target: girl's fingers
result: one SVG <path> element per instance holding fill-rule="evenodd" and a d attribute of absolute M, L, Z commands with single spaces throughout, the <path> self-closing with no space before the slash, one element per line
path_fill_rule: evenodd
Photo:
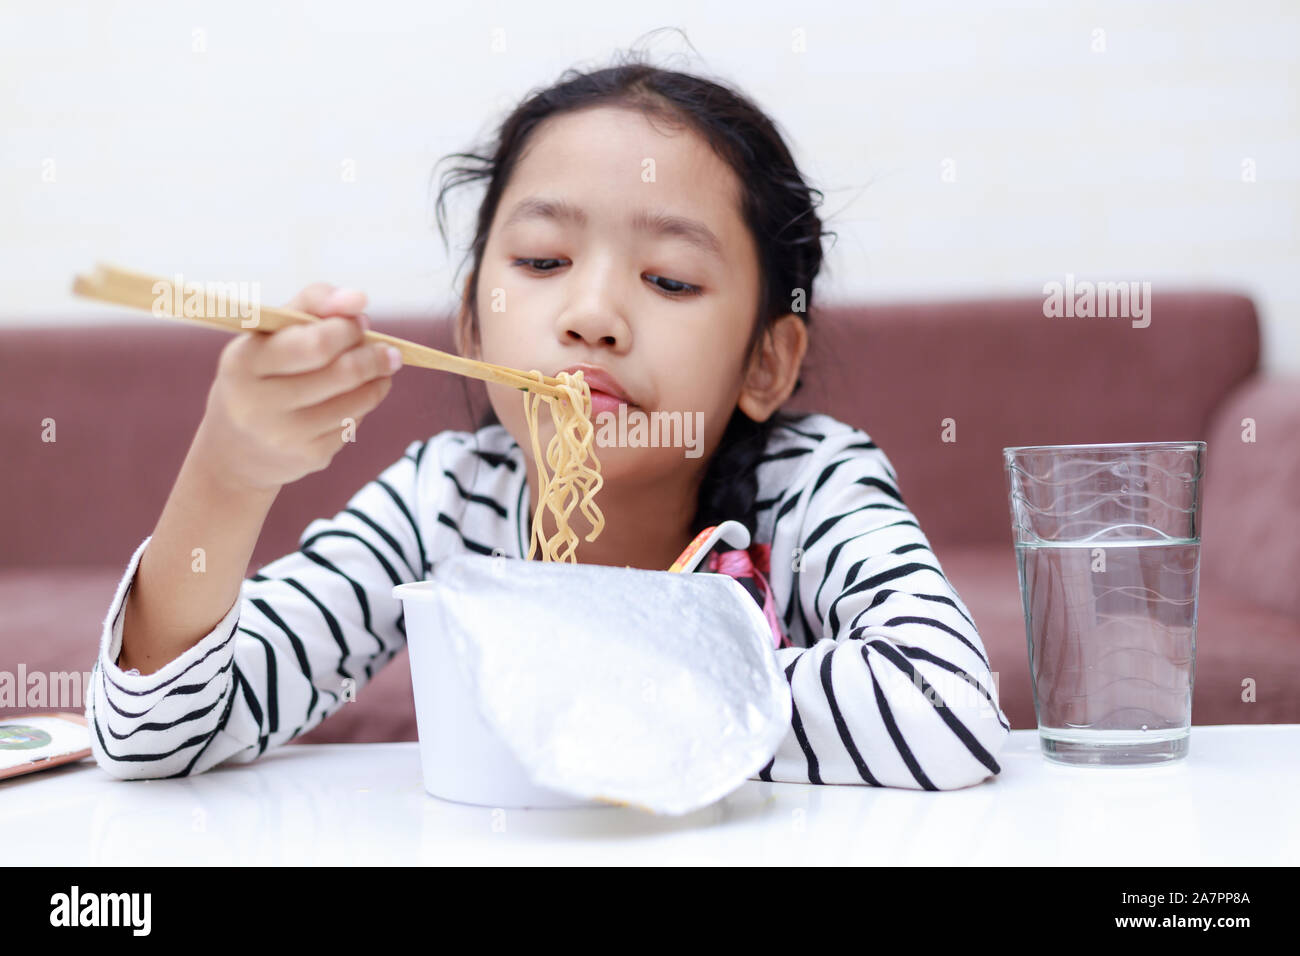
<path fill-rule="evenodd" d="M 290 325 L 252 343 L 253 352 L 249 367 L 254 375 L 260 377 L 295 375 L 321 369 L 329 365 L 342 353 L 360 344 L 364 337 L 364 332 L 354 317 L 332 316 L 317 323 Z"/>
<path fill-rule="evenodd" d="M 353 289 L 335 289 L 325 304 L 325 310 L 321 315 L 332 316 L 338 315 L 347 316 L 356 316 L 363 311 L 367 303 L 367 298 L 363 292 Z"/>
<path fill-rule="evenodd" d="M 335 291 L 335 286 L 324 282 L 316 282 L 305 287 L 296 294 L 287 304 L 287 308 L 312 314 L 319 315 L 322 307 Z"/>
<path fill-rule="evenodd" d="M 354 316 L 363 311 L 368 301 L 364 293 L 357 289 L 339 288 L 325 282 L 317 282 L 307 286 L 294 296 L 287 307 L 323 318 L 336 315 Z"/>
<path fill-rule="evenodd" d="M 319 282 L 305 287 L 289 302 L 288 307 L 318 317 L 318 322 L 289 325 L 268 336 L 255 335 L 247 343 L 249 354 L 247 368 L 255 377 L 271 377 L 301 374 L 326 367 L 343 352 L 361 343 L 368 325 L 362 313 L 367 301 L 365 294 L 355 289 L 339 289 L 327 283 Z"/>
<path fill-rule="evenodd" d="M 272 401 L 276 407 L 297 411 L 317 407 L 376 380 L 386 378 L 391 379 L 392 374 L 387 345 L 367 344 L 346 351 L 327 367 L 304 374 L 263 379 L 264 387 L 274 390 L 278 397 Z"/>

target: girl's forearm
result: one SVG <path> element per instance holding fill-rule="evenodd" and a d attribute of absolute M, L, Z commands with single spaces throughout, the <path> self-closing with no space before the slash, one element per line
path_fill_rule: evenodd
<path fill-rule="evenodd" d="M 148 546 L 143 553 L 124 610 L 122 647 L 117 663 L 122 670 L 137 668 L 142 675 L 152 674 L 201 641 L 229 611 L 239 595 L 255 545 L 278 490 L 248 490 L 223 481 L 219 467 L 204 445 L 201 428 L 185 459 Z"/>

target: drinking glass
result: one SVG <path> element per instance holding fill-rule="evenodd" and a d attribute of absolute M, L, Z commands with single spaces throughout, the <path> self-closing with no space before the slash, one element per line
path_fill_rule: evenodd
<path fill-rule="evenodd" d="M 1205 442 L 1154 442 L 1150 443 L 1004 447 L 1012 522 L 1041 749 L 1045 757 L 1065 764 L 1114 766 L 1158 763 L 1183 758 L 1188 752 L 1194 679 L 1201 522 L 1201 486 L 1206 449 Z"/>

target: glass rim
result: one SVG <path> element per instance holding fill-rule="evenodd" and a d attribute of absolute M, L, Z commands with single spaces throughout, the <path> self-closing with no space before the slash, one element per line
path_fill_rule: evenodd
<path fill-rule="evenodd" d="M 1171 450 L 1179 448 L 1190 450 L 1195 449 L 1203 451 L 1208 447 L 1206 441 L 1156 441 L 1158 442 L 1114 443 L 1100 443 L 1048 445 L 1008 446 L 1002 448 L 1003 453 L 1043 450 L 1060 450 L 1121 448 L 1128 449 L 1160 449 Z"/>

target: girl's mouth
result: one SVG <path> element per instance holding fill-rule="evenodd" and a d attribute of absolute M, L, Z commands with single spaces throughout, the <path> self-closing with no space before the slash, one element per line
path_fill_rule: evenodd
<path fill-rule="evenodd" d="M 608 393 L 592 388 L 591 392 L 592 414 L 595 416 L 607 412 L 617 415 L 620 405 L 627 405 L 629 409 L 637 407 Z"/>
<path fill-rule="evenodd" d="M 577 364 L 561 371 L 572 374 L 581 373 L 584 380 L 590 391 L 592 399 L 592 412 L 593 416 L 603 411 L 617 412 L 620 404 L 626 404 L 631 408 L 637 407 L 630 399 L 622 385 L 611 373 L 597 366 Z"/>

